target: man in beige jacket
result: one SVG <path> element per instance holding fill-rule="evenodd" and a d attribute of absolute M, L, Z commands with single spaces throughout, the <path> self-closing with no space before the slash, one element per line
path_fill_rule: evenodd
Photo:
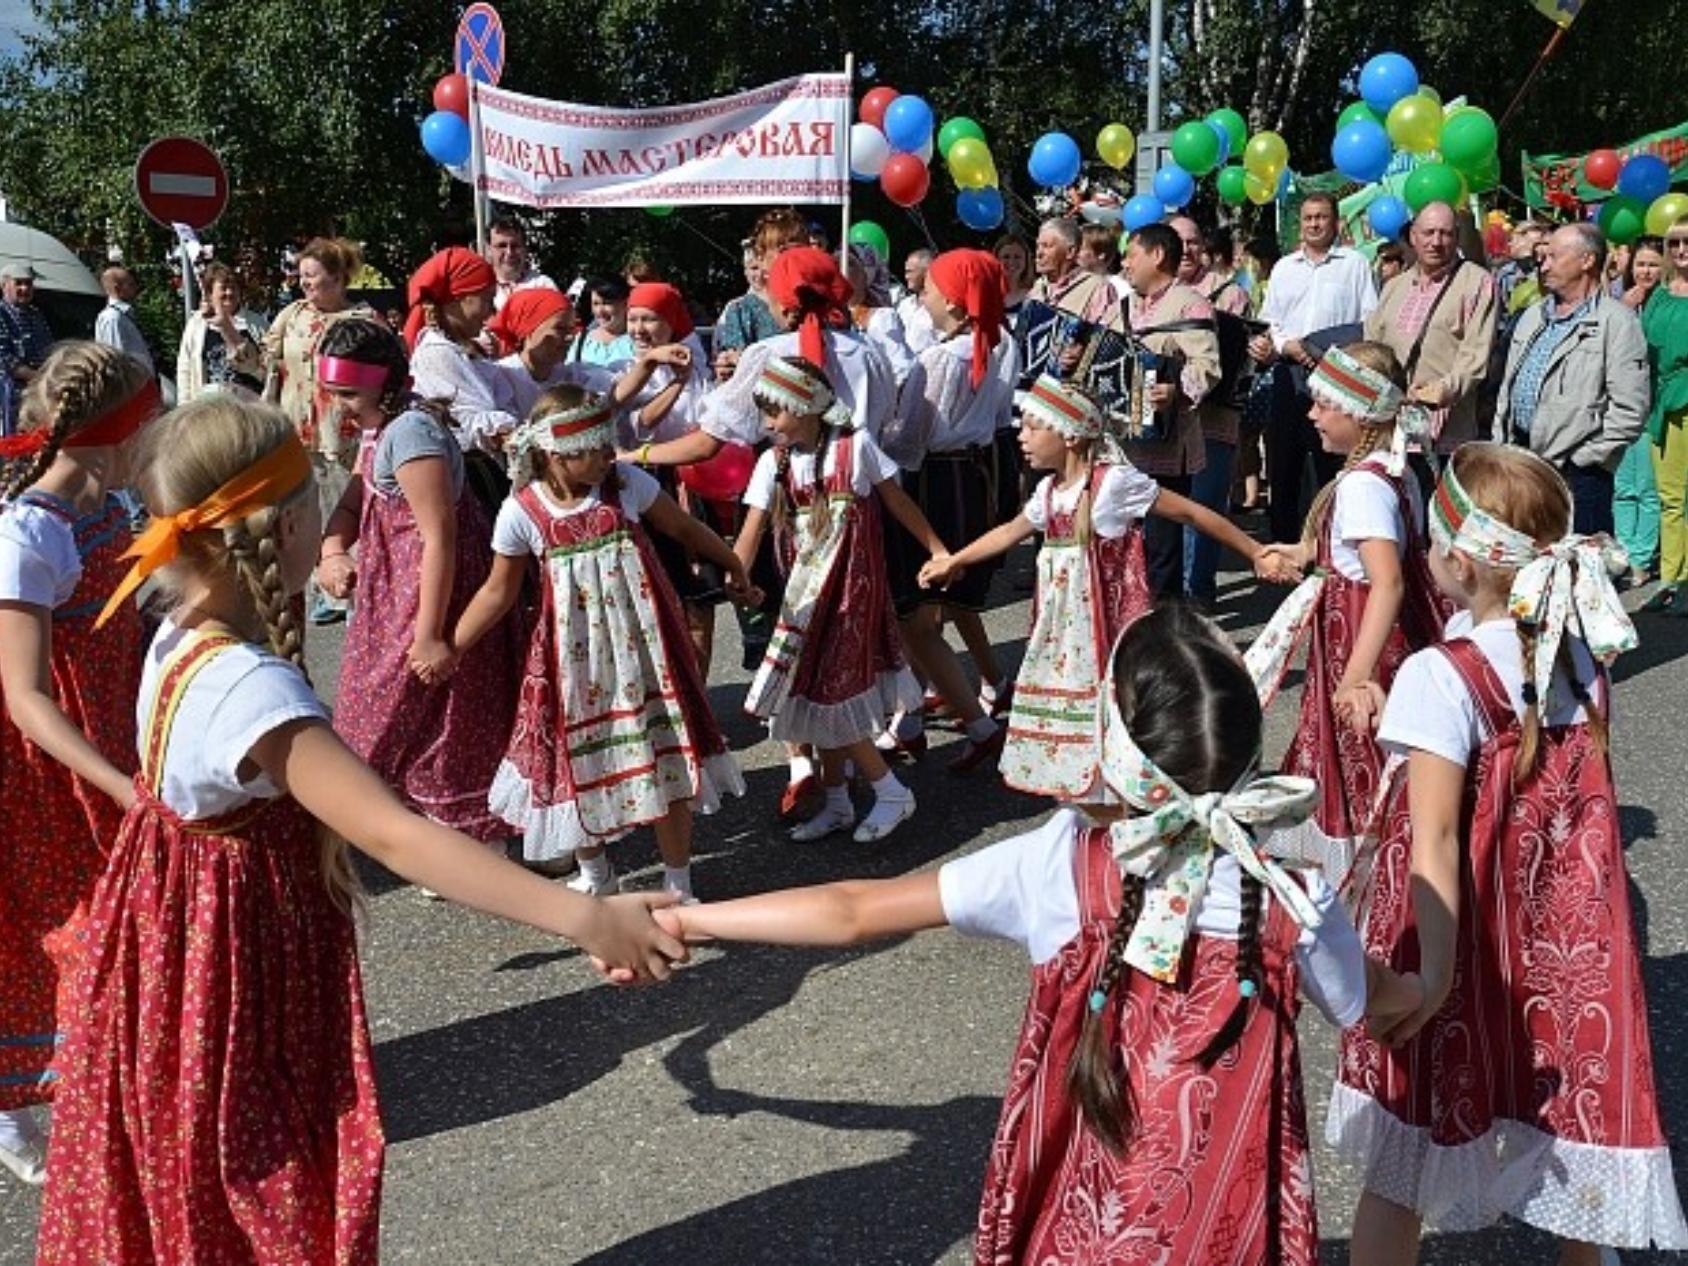
<path fill-rule="evenodd" d="M 1386 283 L 1377 306 L 1364 321 L 1366 338 L 1391 346 L 1409 377 L 1408 398 L 1429 407 L 1436 452 L 1445 455 L 1478 435 L 1478 392 L 1485 378 L 1496 327 L 1497 309 L 1495 284 L 1489 270 L 1458 256 L 1456 214 L 1446 203 L 1427 204 L 1412 222 L 1409 240 L 1417 259 L 1413 267 Z"/>

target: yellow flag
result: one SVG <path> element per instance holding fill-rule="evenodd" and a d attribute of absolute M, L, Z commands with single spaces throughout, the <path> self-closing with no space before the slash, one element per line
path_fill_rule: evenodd
<path fill-rule="evenodd" d="M 1583 0 L 1530 0 L 1537 10 L 1563 28 L 1568 28 L 1578 15 L 1583 5 Z"/>

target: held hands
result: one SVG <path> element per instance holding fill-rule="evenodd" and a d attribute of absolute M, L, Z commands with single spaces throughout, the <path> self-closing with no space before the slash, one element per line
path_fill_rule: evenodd
<path fill-rule="evenodd" d="M 957 564 L 953 555 L 946 553 L 934 555 L 920 568 L 917 579 L 921 589 L 946 588 L 960 578 L 965 571 L 965 567 Z"/>
<path fill-rule="evenodd" d="M 1451 988 L 1451 980 L 1439 983 L 1426 981 L 1419 973 L 1397 973 L 1367 956 L 1367 1022 L 1371 1035 L 1381 1044 L 1394 1047 L 1402 1045 L 1416 1035 L 1444 1006 Z"/>
<path fill-rule="evenodd" d="M 755 608 L 762 606 L 765 596 L 763 591 L 750 580 L 744 562 L 734 555 L 735 564 L 724 575 L 724 586 L 729 597 L 740 606 Z"/>
<path fill-rule="evenodd" d="M 630 894 L 605 898 L 586 898 L 591 906 L 575 939 L 589 955 L 594 969 L 610 983 L 618 985 L 645 984 L 668 979 L 675 965 L 688 961 L 689 953 L 674 927 L 677 920 L 677 895 L 667 892 Z"/>
<path fill-rule="evenodd" d="M 446 641 L 432 636 L 413 640 L 407 656 L 409 669 L 424 683 L 431 686 L 444 684 L 454 673 L 457 665 L 456 653 Z"/>
<path fill-rule="evenodd" d="M 320 559 L 315 571 L 315 578 L 319 586 L 330 596 L 338 600 L 345 600 L 351 597 L 356 581 L 356 568 L 350 554 L 342 553 Z"/>
<path fill-rule="evenodd" d="M 1386 699 L 1386 693 L 1378 683 L 1369 680 L 1361 682 L 1339 684 L 1332 701 L 1338 714 L 1356 734 L 1369 734 L 1377 729 Z"/>
<path fill-rule="evenodd" d="M 1257 577 L 1272 583 L 1294 584 L 1300 579 L 1311 560 L 1311 552 L 1308 546 L 1298 543 L 1294 544 L 1273 544 L 1262 547 L 1253 560 Z"/>

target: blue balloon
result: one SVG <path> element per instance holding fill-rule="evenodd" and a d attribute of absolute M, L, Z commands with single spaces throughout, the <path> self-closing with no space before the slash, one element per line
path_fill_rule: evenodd
<path fill-rule="evenodd" d="M 1153 195 L 1167 206 L 1175 209 L 1183 207 L 1193 196 L 1195 189 L 1195 180 L 1191 174 L 1175 163 L 1170 163 L 1158 169 L 1153 179 Z"/>
<path fill-rule="evenodd" d="M 1293 181 L 1293 173 L 1286 167 L 1280 174 L 1276 194 L 1279 199 L 1283 198 L 1290 192 Z"/>
<path fill-rule="evenodd" d="M 1628 159 L 1621 169 L 1616 189 L 1619 194 L 1632 197 L 1649 204 L 1670 191 L 1671 169 L 1664 159 L 1652 154 L 1638 154 Z"/>
<path fill-rule="evenodd" d="M 1368 209 L 1368 222 L 1373 232 L 1387 240 L 1397 240 L 1410 223 L 1411 213 L 1406 204 L 1394 195 L 1384 194 L 1373 200 Z"/>
<path fill-rule="evenodd" d="M 891 102 L 884 115 L 883 130 L 893 151 L 913 153 L 921 149 L 931 137 L 934 121 L 932 109 L 924 99 L 916 95 L 900 95 Z"/>
<path fill-rule="evenodd" d="M 1163 201 L 1154 194 L 1137 194 L 1127 201 L 1122 211 L 1121 222 L 1126 231 L 1135 232 L 1150 224 L 1161 221 L 1165 213 Z"/>
<path fill-rule="evenodd" d="M 1207 120 L 1208 126 L 1214 131 L 1219 143 L 1219 153 L 1215 166 L 1215 170 L 1224 165 L 1230 156 L 1231 140 L 1229 131 L 1222 124 L 1211 120 Z"/>
<path fill-rule="evenodd" d="M 957 194 L 956 205 L 957 215 L 966 226 L 977 231 L 987 231 L 997 228 L 1003 222 L 1005 211 L 1004 200 L 999 189 L 994 186 L 980 189 L 963 189 Z"/>
<path fill-rule="evenodd" d="M 1360 77 L 1361 96 L 1369 106 L 1381 116 L 1386 116 L 1390 108 L 1398 101 L 1416 92 L 1419 86 L 1418 74 L 1411 61 L 1399 53 L 1387 52 L 1372 57 L 1363 67 Z"/>
<path fill-rule="evenodd" d="M 445 166 L 459 166 L 470 158 L 471 138 L 468 122 L 452 111 L 435 111 L 425 118 L 421 126 L 422 145 L 431 158 Z"/>
<path fill-rule="evenodd" d="M 1028 172 L 1037 184 L 1048 187 L 1062 187 L 1072 184 L 1078 176 L 1082 163 L 1081 151 L 1072 137 L 1060 132 L 1051 132 L 1040 137 L 1034 145 L 1028 161 Z"/>
<path fill-rule="evenodd" d="M 1386 129 L 1375 121 L 1362 119 L 1350 123 L 1339 130 L 1332 141 L 1331 152 L 1335 167 L 1351 180 L 1364 184 L 1380 180 L 1390 164 L 1392 147 Z"/>

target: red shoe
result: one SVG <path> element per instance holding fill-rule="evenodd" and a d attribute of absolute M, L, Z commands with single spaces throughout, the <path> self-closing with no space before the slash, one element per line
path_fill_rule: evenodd
<path fill-rule="evenodd" d="M 788 784 L 783 793 L 778 816 L 780 821 L 785 822 L 813 817 L 818 811 L 823 795 L 818 778 L 812 774 Z"/>
<path fill-rule="evenodd" d="M 950 706 L 938 692 L 929 690 L 923 695 L 922 706 L 922 711 L 928 719 L 936 719 L 950 715 L 953 711 Z"/>
<path fill-rule="evenodd" d="M 1007 725 L 999 724 L 990 738 L 981 742 L 968 740 L 961 754 L 949 763 L 948 769 L 951 774 L 966 775 L 987 764 L 994 768 L 1000 756 L 1007 737 Z"/>

